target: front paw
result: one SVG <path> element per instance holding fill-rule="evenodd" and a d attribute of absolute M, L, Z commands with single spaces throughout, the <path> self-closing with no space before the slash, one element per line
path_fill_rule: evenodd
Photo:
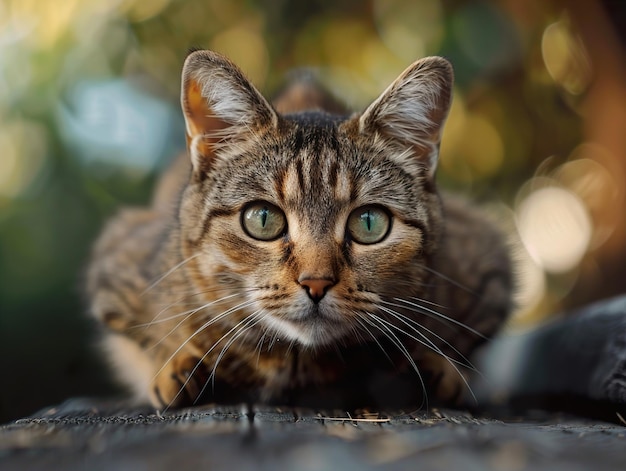
<path fill-rule="evenodd" d="M 151 396 L 151 401 L 156 407 L 163 408 L 176 408 L 194 405 L 201 397 L 208 383 L 208 375 L 205 366 L 200 359 L 195 356 L 181 353 L 171 359 L 164 365 L 155 378 Z"/>
<path fill-rule="evenodd" d="M 420 368 L 426 375 L 428 389 L 435 395 L 435 399 L 437 403 L 450 406 L 460 406 L 465 402 L 468 391 L 467 378 L 459 365 L 455 365 L 449 360 L 437 353 L 431 352 L 426 352 L 420 360 Z"/>

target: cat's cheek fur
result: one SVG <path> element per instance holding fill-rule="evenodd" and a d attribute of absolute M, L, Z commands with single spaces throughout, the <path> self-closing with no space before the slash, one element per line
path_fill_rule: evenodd
<path fill-rule="evenodd" d="M 259 266 L 265 266 L 272 259 L 271 246 L 267 244 L 262 245 L 244 235 L 240 227 L 238 213 L 236 216 L 226 217 L 217 217 L 208 224 L 209 229 L 203 236 L 202 243 L 192 249 L 190 256 L 198 255 L 201 275 L 207 279 L 213 279 L 216 274 L 220 273 L 240 278 L 249 278 Z"/>
<path fill-rule="evenodd" d="M 365 287 L 382 294 L 394 294 L 387 290 L 392 289 L 398 294 L 406 291 L 406 286 L 399 286 L 397 282 L 402 279 L 405 283 L 414 281 L 414 274 L 416 270 L 420 266 L 419 261 L 423 253 L 423 249 L 420 232 L 396 221 L 392 230 L 386 240 L 379 244 L 369 245 L 362 245 L 354 244 L 352 249 L 355 266 L 355 270 L 364 282 L 358 283 Z M 391 282 L 387 289 L 381 289 Z M 377 269 L 373 272 L 372 267 Z"/>

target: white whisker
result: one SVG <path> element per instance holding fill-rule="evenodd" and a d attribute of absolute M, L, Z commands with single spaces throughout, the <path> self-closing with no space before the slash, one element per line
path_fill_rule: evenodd
<path fill-rule="evenodd" d="M 155 287 L 175 271 L 183 266 L 190 261 L 194 259 L 200 255 L 200 253 L 196 253 L 180 262 L 171 268 L 153 282 L 146 288 L 141 292 L 141 296 L 145 295 L 149 291 Z"/>
<path fill-rule="evenodd" d="M 356 316 L 355 318 L 357 322 L 361 327 L 366 332 L 371 336 L 373 340 L 383 353 L 388 360 L 393 364 L 394 363 L 393 361 L 382 345 L 380 343 L 377 337 L 370 331 L 365 323 L 364 324 L 365 320 L 360 316 Z"/>
<path fill-rule="evenodd" d="M 233 343 L 245 333 L 258 324 L 267 314 L 262 308 L 253 313 L 241 322 L 236 325 L 239 326 L 242 322 L 244 323 L 224 346 L 216 359 L 211 373 L 200 394 L 201 395 L 209 382 L 214 383 L 217 367 L 227 351 Z M 228 333 L 223 337 L 215 343 L 217 344 L 221 342 L 221 341 Z M 234 329 L 231 329 L 230 333 Z"/>
<path fill-rule="evenodd" d="M 265 341 L 266 333 L 266 329 L 264 329 L 256 345 L 255 350 L 257 353 L 256 357 L 257 357 L 256 363 L 257 369 L 260 363 L 260 359 L 262 351 L 263 342 Z"/>
<path fill-rule="evenodd" d="M 198 328 L 183 342 L 177 348 L 169 357 L 155 374 L 152 380 L 153 382 L 172 359 L 195 337 L 204 330 L 216 322 L 233 313 L 254 304 L 256 301 L 246 301 L 210 319 Z"/>
<path fill-rule="evenodd" d="M 197 296 L 201 296 L 208 293 L 213 293 L 219 291 L 231 291 L 232 289 L 228 287 L 218 287 L 193 293 L 182 297 L 162 308 L 153 318 L 149 323 L 141 324 L 147 328 L 158 322 L 161 315 L 168 310 L 175 306 L 184 305 L 193 305 L 197 306 L 198 302 L 192 303 L 182 303 L 180 302 Z M 248 289 L 244 290 L 239 290 L 237 294 L 233 294 L 230 296 L 236 296 L 253 291 L 255 289 Z M 226 299 L 229 297 L 227 295 L 204 306 L 219 302 L 222 299 Z M 194 310 L 189 310 L 182 314 L 183 315 Z M 177 316 L 171 316 L 169 319 Z M 204 307 L 200 307 L 200 309 L 204 309 Z"/>
<path fill-rule="evenodd" d="M 414 360 L 406 348 L 390 328 L 385 325 L 386 321 L 380 317 L 370 312 L 367 312 L 368 317 L 363 317 L 363 320 L 373 327 L 378 329 L 381 332 L 396 346 L 405 357 L 417 375 L 420 381 L 425 401 L 427 405 L 428 403 L 427 390 L 422 376 Z M 381 324 L 377 325 L 374 320 Z"/>
<path fill-rule="evenodd" d="M 381 300 L 382 303 L 388 305 L 405 309 L 409 307 L 417 309 L 417 312 L 432 318 L 442 321 L 447 321 L 460 327 L 485 340 L 489 338 L 478 331 L 459 321 L 453 318 L 431 309 L 405 299 L 395 297 L 394 300 L 405 304 L 405 306 L 400 305 L 387 301 Z M 411 299 L 418 301 L 423 301 L 419 298 L 411 297 Z"/>
<path fill-rule="evenodd" d="M 142 328 L 140 327 L 148 328 L 156 324 L 164 323 L 187 315 L 191 313 L 191 316 L 197 312 L 207 308 L 211 306 L 225 301 L 234 297 L 240 296 L 240 293 L 235 293 L 218 299 L 205 304 L 198 307 L 196 303 L 188 303 L 188 304 L 196 306 L 192 309 L 160 319 L 156 315 L 154 319 L 149 322 L 141 324 L 133 325 L 128 329 Z M 168 309 L 174 306 L 174 304 L 168 305 Z"/>
<path fill-rule="evenodd" d="M 181 386 L 178 392 L 165 409 L 166 411 L 172 403 L 174 403 L 188 384 L 191 379 L 200 366 L 208 356 L 219 344 L 223 340 L 240 327 L 241 323 L 249 322 L 250 315 L 239 322 L 234 326 L 211 346 L 198 361 L 194 367 L 189 373 L 185 382 Z M 178 352 L 196 335 L 207 327 L 207 324 L 205 324 L 190 336 L 176 351 L 168 360 L 165 364 L 171 360 L 177 352 Z M 206 382 L 205 385 L 197 396 L 200 397 L 204 391 L 206 386 Z M 254 315 L 260 311 L 257 311 L 251 315 Z"/>
<path fill-rule="evenodd" d="M 160 344 L 171 335 L 186 321 L 198 312 L 215 303 L 209 303 L 200 307 L 187 312 L 188 314 L 154 344 L 150 347 L 150 349 L 154 348 Z M 254 301 L 247 300 L 232 307 L 212 318 L 204 324 L 203 329 L 206 328 L 222 319 L 228 315 L 246 306 L 254 303 Z"/>
<path fill-rule="evenodd" d="M 417 333 L 425 341 L 415 338 L 405 331 L 404 333 L 412 339 L 431 349 L 447 359 L 454 362 L 459 365 L 477 372 L 478 371 L 467 358 L 445 339 L 426 327 L 422 325 L 418 322 L 396 311 L 382 307 L 380 309 L 395 318 Z M 462 361 L 450 357 L 446 355 L 424 334 L 417 329 L 421 329 L 435 337 L 442 342 L 452 350 L 460 357 Z"/>
<path fill-rule="evenodd" d="M 455 280 L 439 272 L 424 265 L 421 265 L 421 268 L 439 277 L 444 280 L 465 291 L 473 295 L 478 296 L 478 293 L 477 293 L 471 289 Z"/>
<path fill-rule="evenodd" d="M 420 332 L 403 319 L 405 318 L 395 311 L 381 307 L 382 310 L 412 328 L 423 340 L 421 340 L 402 329 L 396 325 L 386 320 L 381 318 L 381 321 L 421 344 L 438 354 L 447 361 L 460 377 L 476 402 L 477 400 L 465 377 L 455 364 L 477 371 L 475 367 L 461 354 L 447 342 L 443 341 L 453 348 L 469 365 L 451 358 L 446 354 L 421 332 Z"/>

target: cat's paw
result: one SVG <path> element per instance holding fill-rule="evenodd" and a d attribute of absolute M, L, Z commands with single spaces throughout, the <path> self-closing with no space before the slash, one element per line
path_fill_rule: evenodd
<path fill-rule="evenodd" d="M 458 366 L 453 365 L 450 361 L 439 354 L 431 352 L 428 352 L 421 358 L 420 367 L 427 374 L 428 380 L 428 389 L 434 394 L 437 403 L 453 406 L 459 406 L 464 403 L 468 390 L 467 379 L 464 373 L 460 370 Z"/>
<path fill-rule="evenodd" d="M 201 360 L 195 356 L 187 354 L 179 354 L 167 362 L 155 378 L 151 394 L 151 399 L 154 405 L 160 408 L 182 407 L 194 405 L 200 398 L 207 384 L 208 378 L 207 372 Z"/>

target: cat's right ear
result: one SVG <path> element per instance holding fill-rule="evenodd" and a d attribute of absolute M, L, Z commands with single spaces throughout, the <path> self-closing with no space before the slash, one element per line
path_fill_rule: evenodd
<path fill-rule="evenodd" d="M 222 148 L 243 139 L 251 133 L 277 125 L 277 115 L 271 106 L 245 76 L 239 68 L 226 58 L 212 51 L 199 50 L 190 53 L 184 64 L 182 78 L 181 103 L 186 124 L 187 144 L 194 171 L 203 174 L 211 169 Z"/>

